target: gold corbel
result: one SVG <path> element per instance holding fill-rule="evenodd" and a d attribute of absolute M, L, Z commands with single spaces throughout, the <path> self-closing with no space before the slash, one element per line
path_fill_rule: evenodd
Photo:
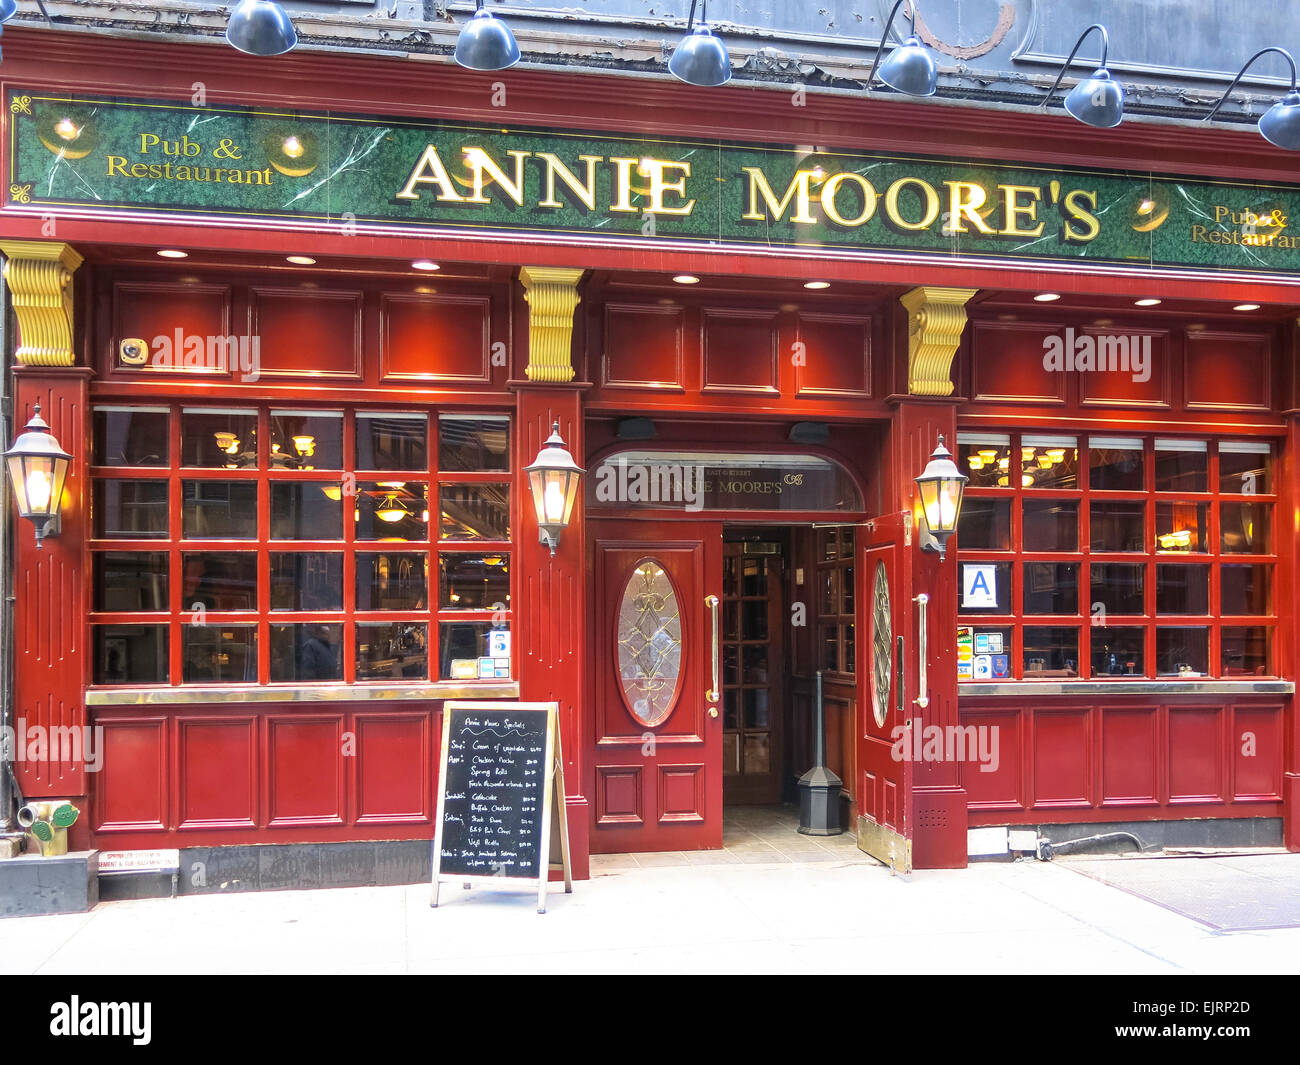
<path fill-rule="evenodd" d="M 529 349 L 526 376 L 531 381 L 560 383 L 572 381 L 576 373 L 572 364 L 571 351 L 574 312 L 581 298 L 576 288 L 584 271 L 580 269 L 536 267 L 524 267 L 519 274 L 529 308 Z"/>
<path fill-rule="evenodd" d="M 14 356 L 17 364 L 33 366 L 72 366 L 76 363 L 73 346 L 74 312 L 72 278 L 84 258 L 70 246 L 62 243 L 15 240 L 0 241 L 0 250 L 6 258 L 3 275 L 10 292 L 19 328 L 20 344 Z"/>
<path fill-rule="evenodd" d="M 909 316 L 908 393 L 915 395 L 947 396 L 952 394 L 951 365 L 967 321 L 966 304 L 979 290 L 969 289 L 920 286 L 899 297 Z"/>

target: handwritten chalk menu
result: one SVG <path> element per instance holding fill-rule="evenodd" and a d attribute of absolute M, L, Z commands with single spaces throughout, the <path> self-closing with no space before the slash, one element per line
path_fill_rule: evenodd
<path fill-rule="evenodd" d="M 555 703 L 449 702 L 444 706 L 442 757 L 434 846 L 432 905 L 437 906 L 439 876 L 471 884 L 525 879 L 538 884 L 539 912 L 543 912 L 552 856 L 558 841 L 567 890 L 571 890 L 558 727 L 558 709 Z"/>

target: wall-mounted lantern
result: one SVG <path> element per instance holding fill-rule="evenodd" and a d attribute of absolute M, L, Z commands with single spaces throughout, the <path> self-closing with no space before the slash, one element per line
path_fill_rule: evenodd
<path fill-rule="evenodd" d="M 555 421 L 551 435 L 544 443 L 533 463 L 525 468 L 539 526 L 539 542 L 548 544 L 553 557 L 563 531 L 568 526 L 583 471 L 575 462 L 559 433 L 559 422 Z"/>
<path fill-rule="evenodd" d="M 938 551 L 941 559 L 945 558 L 947 541 L 957 528 L 967 477 L 958 470 L 944 444 L 944 437 L 940 434 L 937 446 L 922 474 L 914 479 L 920 492 L 922 516 L 924 523 L 920 537 L 922 550 Z"/>
<path fill-rule="evenodd" d="M 20 515 L 34 522 L 37 549 L 45 537 L 60 533 L 60 509 L 64 485 L 71 458 L 61 447 L 40 415 L 40 406 L 37 402 L 31 418 L 4 457 Z"/>

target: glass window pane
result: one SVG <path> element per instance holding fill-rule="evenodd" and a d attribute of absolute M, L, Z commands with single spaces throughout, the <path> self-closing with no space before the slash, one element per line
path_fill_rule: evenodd
<path fill-rule="evenodd" d="M 272 451 L 272 468 L 337 470 L 342 468 L 343 416 L 338 412 L 282 411 L 272 410 L 271 415 Z"/>
<path fill-rule="evenodd" d="M 459 471 L 504 471 L 509 469 L 509 419 L 505 417 L 489 418 L 458 416 L 441 416 L 438 423 L 439 439 L 439 469 L 444 472 Z"/>
<path fill-rule="evenodd" d="M 93 464 L 103 466 L 131 466 L 164 467 L 169 464 L 168 429 L 168 415 L 167 411 L 133 410 L 117 408 L 95 408 L 94 416 Z"/>
<path fill-rule="evenodd" d="M 255 481 L 188 480 L 183 482 L 182 535 L 186 538 L 256 539 L 257 527 L 257 485 Z"/>
<path fill-rule="evenodd" d="M 854 569 L 851 565 L 843 568 L 843 574 L 841 587 L 842 601 L 842 614 L 853 616 L 855 611 L 854 600 Z"/>
<path fill-rule="evenodd" d="M 257 466 L 256 411 L 210 411 L 188 408 L 182 411 L 180 418 L 181 446 L 181 466 L 186 467 L 219 468 L 249 468 Z"/>
<path fill-rule="evenodd" d="M 168 626 L 164 624 L 151 625 L 96 625 L 92 627 L 94 632 L 94 661 L 92 675 L 94 684 L 165 684 L 168 680 L 169 649 Z"/>
<path fill-rule="evenodd" d="M 187 553 L 182 556 L 181 610 L 189 612 L 202 608 L 218 611 L 257 610 L 257 555 L 253 552 L 213 552 Z"/>
<path fill-rule="evenodd" d="M 356 555 L 356 573 L 355 590 L 357 610 L 422 610 L 427 609 L 428 555 L 420 553 L 360 553 Z"/>
<path fill-rule="evenodd" d="M 964 561 L 959 565 L 962 575 L 962 594 L 960 610 L 964 612 L 1011 613 L 1011 578 L 1012 568 L 1010 563 L 969 563 Z M 992 580 L 993 587 L 989 587 L 988 573 L 985 567 L 993 565 Z"/>
<path fill-rule="evenodd" d="M 818 530 L 819 550 L 819 556 L 822 561 L 832 561 L 836 559 L 838 554 L 838 528 L 827 528 Z"/>
<path fill-rule="evenodd" d="M 1145 630 L 1141 628 L 1096 627 L 1091 630 L 1091 663 L 1093 676 L 1145 676 L 1144 645 Z"/>
<path fill-rule="evenodd" d="M 1271 586 L 1273 567 L 1266 565 L 1224 565 L 1220 568 L 1221 584 L 1221 613 L 1227 615 L 1268 615 L 1272 613 Z"/>
<path fill-rule="evenodd" d="M 1078 563 L 1052 563 L 1030 562 L 1024 564 L 1023 613 L 1027 615 L 1054 614 L 1078 614 Z"/>
<path fill-rule="evenodd" d="M 742 571 L 742 596 L 767 596 L 769 561 L 765 558 L 757 557 L 743 558 Z"/>
<path fill-rule="evenodd" d="M 958 545 L 961 550 L 1009 550 L 1011 546 L 1010 522 L 1011 518 L 1011 500 L 973 497 L 968 496 L 964 500 L 958 526 Z"/>
<path fill-rule="evenodd" d="M 1023 643 L 1024 679 L 1070 678 L 1078 676 L 1078 661 L 1079 633 L 1078 628 L 1025 626 Z"/>
<path fill-rule="evenodd" d="M 354 512 L 357 540 L 427 541 L 428 535 L 428 485 L 408 482 L 366 482 L 359 485 Z"/>
<path fill-rule="evenodd" d="M 855 673 L 855 656 L 856 652 L 855 629 L 854 624 L 850 622 L 844 626 L 843 637 L 843 667 L 846 674 L 851 675 Z"/>
<path fill-rule="evenodd" d="M 273 552 L 269 554 L 270 609 L 308 611 L 341 610 L 343 606 L 343 557 L 341 553 L 307 552 Z"/>
<path fill-rule="evenodd" d="M 1160 553 L 1189 553 L 1204 552 L 1208 550 L 1208 503 L 1170 503 L 1158 502 L 1156 506 L 1156 546 Z"/>
<path fill-rule="evenodd" d="M 94 506 L 93 521 L 94 535 L 99 538 L 166 538 L 168 534 L 168 485 L 166 481 L 116 480 L 99 480 L 94 483 Z"/>
<path fill-rule="evenodd" d="M 439 641 L 440 675 L 442 679 L 469 679 L 457 675 L 470 672 L 470 663 L 475 663 L 478 679 L 508 679 L 510 675 L 509 637 L 508 630 L 497 626 L 498 642 L 491 639 L 494 627 L 490 622 L 455 622 L 439 624 Z M 671 697 L 673 690 L 670 686 L 665 696 Z M 507 653 L 494 655 L 493 650 Z"/>
<path fill-rule="evenodd" d="M 1090 443 L 1089 457 L 1090 463 L 1090 487 L 1094 490 L 1139 492 L 1145 489 L 1143 473 L 1144 453 L 1139 441 L 1131 441 L 1099 444 L 1099 440 L 1095 437 Z"/>
<path fill-rule="evenodd" d="M 506 484 L 444 484 L 439 486 L 441 520 L 440 538 L 455 540 L 493 540 L 506 541 L 510 539 L 509 504 L 510 485 Z"/>
<path fill-rule="evenodd" d="M 1078 551 L 1078 524 L 1079 504 L 1073 501 L 1024 499 L 1023 508 L 1023 550 L 1028 551 Z"/>
<path fill-rule="evenodd" d="M 839 634 L 839 626 L 835 624 L 819 625 L 819 642 L 821 650 L 821 663 L 819 669 L 830 672 L 836 672 L 840 671 L 839 650 L 840 645 Z"/>
<path fill-rule="evenodd" d="M 970 478 L 968 487 L 1007 487 L 1010 464 L 1010 443 L 999 440 L 991 443 L 979 442 L 959 442 L 957 463 L 960 470 Z"/>
<path fill-rule="evenodd" d="M 1156 603 L 1157 613 L 1163 615 L 1209 615 L 1209 565 L 1156 565 Z"/>
<path fill-rule="evenodd" d="M 359 412 L 356 417 L 356 470 L 375 470 L 426 471 L 428 467 L 427 436 L 427 419 L 425 415 Z"/>
<path fill-rule="evenodd" d="M 1155 491 L 1208 492 L 1208 446 L 1205 442 L 1165 440 L 1157 439 L 1154 444 L 1155 476 Z"/>
<path fill-rule="evenodd" d="M 1223 627 L 1220 636 L 1221 648 L 1222 676 L 1262 676 L 1275 675 L 1271 667 L 1270 648 L 1272 629 L 1262 626 L 1246 627 Z"/>
<path fill-rule="evenodd" d="M 1220 492 L 1225 493 L 1252 495 L 1273 493 L 1271 445 L 1226 441 L 1219 444 Z"/>
<path fill-rule="evenodd" d="M 1205 627 L 1174 627 L 1158 626 L 1156 632 L 1156 671 L 1158 676 L 1205 677 L 1209 672 L 1209 630 Z"/>
<path fill-rule="evenodd" d="M 769 700 L 769 694 L 767 688 L 746 688 L 743 695 L 743 716 L 744 728 L 766 729 L 770 727 Z"/>
<path fill-rule="evenodd" d="M 1027 435 L 1022 437 L 1020 461 L 1022 488 L 1073 490 L 1079 488 L 1077 439 L 1069 437 L 1052 437 Z"/>
<path fill-rule="evenodd" d="M 356 680 L 428 680 L 428 626 L 423 623 L 356 623 Z"/>
<path fill-rule="evenodd" d="M 768 603 L 764 601 L 755 601 L 744 600 L 741 606 L 741 639 L 746 640 L 767 640 L 769 635 L 768 616 Z"/>
<path fill-rule="evenodd" d="M 270 626 L 270 682 L 284 682 L 338 681 L 342 679 L 342 623 L 328 624 L 287 624 Z"/>
<path fill-rule="evenodd" d="M 510 599 L 509 556 L 446 553 L 439 557 L 440 579 L 440 606 L 445 609 L 467 609 L 496 610 L 509 608 Z"/>
<path fill-rule="evenodd" d="M 183 683 L 257 683 L 257 625 L 183 625 L 182 630 L 183 664 Z"/>
<path fill-rule="evenodd" d="M 1103 617 L 1110 614 L 1123 615 L 1141 615 L 1145 613 L 1144 597 L 1145 579 L 1145 566 L 1141 564 L 1115 563 L 1093 563 L 1090 568 L 1091 615 Z"/>
<path fill-rule="evenodd" d="M 96 552 L 93 556 L 93 608 L 97 611 L 165 611 L 169 609 L 168 590 L 168 554 L 161 552 Z"/>
<path fill-rule="evenodd" d="M 833 567 L 818 571 L 818 588 L 820 593 L 819 612 L 822 616 L 839 614 L 839 587 L 841 574 L 838 568 Z"/>
<path fill-rule="evenodd" d="M 1243 554 L 1271 554 L 1271 539 L 1272 505 L 1253 503 L 1223 503 L 1220 510 L 1221 522 L 1220 536 L 1221 540 L 1220 550 L 1224 553 Z"/>
<path fill-rule="evenodd" d="M 1145 552 L 1145 532 L 1144 528 L 1145 504 L 1139 501 L 1113 502 L 1091 501 L 1090 506 L 1090 547 L 1093 552 Z"/>
<path fill-rule="evenodd" d="M 342 487 L 339 483 L 295 482 L 271 482 L 270 487 L 270 540 L 342 540 Z"/>
<path fill-rule="evenodd" d="M 959 679 L 990 680 L 1001 680 L 1011 677 L 1012 647 L 1012 630 L 1008 628 L 990 628 L 982 626 L 960 627 L 958 633 L 969 633 L 971 656 L 969 664 L 959 661 L 958 672 Z"/>

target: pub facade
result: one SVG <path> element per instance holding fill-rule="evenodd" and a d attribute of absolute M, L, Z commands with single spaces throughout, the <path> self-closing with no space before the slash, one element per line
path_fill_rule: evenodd
<path fill-rule="evenodd" d="M 579 879 L 593 853 L 720 848 L 730 806 L 790 802 L 812 759 L 819 675 L 828 767 L 841 779 L 841 818 L 863 848 L 898 869 L 964 866 L 972 829 L 1053 826 L 1056 834 L 1124 828 L 1148 842 L 1300 844 L 1300 732 L 1294 707 L 1297 508 L 1300 504 L 1294 158 L 1247 125 L 1144 121 L 1091 129 L 1057 109 L 991 108 L 886 93 L 821 93 L 752 82 L 714 88 L 536 63 L 494 73 L 329 49 L 255 59 L 213 42 L 81 34 L 25 22 L 4 35 L 1 240 L 9 302 L 10 442 L 37 411 L 71 458 L 54 530 L 11 516 L 13 734 L 87 727 L 99 757 L 14 758 L 22 798 L 74 802 L 73 850 L 284 848 L 310 868 L 360 845 L 408 849 L 432 839 L 442 705 L 453 698 L 559 702 L 569 836 Z M 567 522 L 547 543 L 525 471 L 555 430 L 584 473 Z M 915 483 L 941 445 L 967 480 L 954 537 L 939 542 Z"/>

